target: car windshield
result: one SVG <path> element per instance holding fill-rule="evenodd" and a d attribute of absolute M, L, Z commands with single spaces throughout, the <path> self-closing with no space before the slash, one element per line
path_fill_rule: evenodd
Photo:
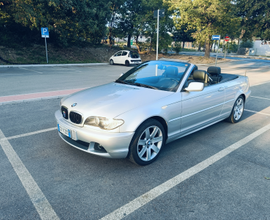
<path fill-rule="evenodd" d="M 130 54 L 131 58 L 140 58 L 139 54 L 135 52 L 133 52 L 131 50 Z"/>
<path fill-rule="evenodd" d="M 146 87 L 152 89 L 162 90 L 167 91 L 176 91 L 184 75 L 188 68 L 189 68 L 190 64 L 186 63 L 167 61 L 149 61 L 144 63 L 130 70 L 119 78 L 116 82 L 119 83 L 128 84 L 137 86 Z"/>

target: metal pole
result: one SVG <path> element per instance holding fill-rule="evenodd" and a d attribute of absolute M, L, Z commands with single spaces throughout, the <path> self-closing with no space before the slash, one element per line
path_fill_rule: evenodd
<path fill-rule="evenodd" d="M 218 46 L 216 54 L 215 67 L 217 63 L 217 59 L 219 46 L 220 39 L 218 42 Z"/>
<path fill-rule="evenodd" d="M 45 44 L 46 56 L 47 64 L 48 62 L 48 54 L 47 49 L 46 36 L 45 37 Z"/>
<path fill-rule="evenodd" d="M 158 60 L 158 49 L 159 35 L 159 8 L 157 11 L 157 35 L 156 50 L 156 60 Z"/>
<path fill-rule="evenodd" d="M 225 49 L 224 60 L 226 57 L 226 53 L 227 49 L 226 45 L 227 46 L 225 42 Z"/>

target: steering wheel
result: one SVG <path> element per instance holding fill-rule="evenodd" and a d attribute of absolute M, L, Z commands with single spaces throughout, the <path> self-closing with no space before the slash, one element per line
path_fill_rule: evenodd
<path fill-rule="evenodd" d="M 159 84 L 164 86 L 168 88 L 172 88 L 176 86 L 179 82 L 177 79 L 169 78 L 162 78 L 164 79 L 160 79 L 158 83 Z"/>

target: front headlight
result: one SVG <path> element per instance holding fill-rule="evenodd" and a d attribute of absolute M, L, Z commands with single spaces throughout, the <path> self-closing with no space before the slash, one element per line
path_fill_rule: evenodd
<path fill-rule="evenodd" d="M 102 129 L 107 130 L 112 130 L 120 126 L 124 123 L 124 121 L 120 119 L 113 119 L 104 117 L 92 116 L 86 119 L 84 124 L 87 125 L 99 127 Z"/>

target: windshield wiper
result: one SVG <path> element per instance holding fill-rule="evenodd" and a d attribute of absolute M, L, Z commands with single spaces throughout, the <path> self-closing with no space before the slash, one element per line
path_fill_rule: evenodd
<path fill-rule="evenodd" d="M 136 85 L 142 87 L 149 88 L 157 90 L 159 89 L 153 86 L 148 85 L 139 83 L 133 83 L 133 85 Z"/>
<path fill-rule="evenodd" d="M 139 83 L 135 83 L 130 81 L 126 81 L 117 79 L 115 82 L 124 84 L 133 85 L 139 86 L 142 87 L 154 89 L 158 90 L 159 89 L 153 86 L 143 84 Z"/>
<path fill-rule="evenodd" d="M 130 86 L 131 82 L 130 84 L 129 82 L 117 79 L 116 81 L 115 79 L 115 82 L 125 84 L 129 84 Z"/>

